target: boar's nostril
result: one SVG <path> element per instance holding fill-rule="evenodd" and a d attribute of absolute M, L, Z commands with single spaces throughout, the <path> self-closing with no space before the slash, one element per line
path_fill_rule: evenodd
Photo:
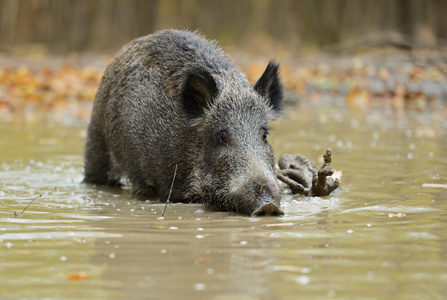
<path fill-rule="evenodd" d="M 260 199 L 259 203 L 260 203 L 259 207 L 252 213 L 252 216 L 267 215 L 281 215 L 285 213 L 279 208 L 279 206 L 274 203 L 271 197 L 266 196 L 262 196 Z"/>
<path fill-rule="evenodd" d="M 253 216 L 268 215 L 283 215 L 284 213 L 277 205 L 271 202 L 269 203 L 265 203 L 260 207 L 253 212 L 252 215 Z"/>

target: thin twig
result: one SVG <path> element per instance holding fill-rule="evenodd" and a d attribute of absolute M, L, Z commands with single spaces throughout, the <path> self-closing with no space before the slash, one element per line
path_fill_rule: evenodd
<path fill-rule="evenodd" d="M 42 194 L 38 196 L 31 201 L 23 210 L 20 214 L 22 215 L 29 206 L 37 199 L 43 196 L 43 194 Z"/>
<path fill-rule="evenodd" d="M 172 180 L 170 189 L 166 203 L 162 214 L 162 216 L 163 218 L 166 211 L 167 207 L 167 206 L 169 202 L 171 195 L 175 179 L 177 171 L 177 165 L 176 163 L 175 168 L 174 175 Z"/>

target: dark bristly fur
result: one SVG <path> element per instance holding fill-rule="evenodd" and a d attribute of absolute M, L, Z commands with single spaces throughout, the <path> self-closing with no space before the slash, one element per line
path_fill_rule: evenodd
<path fill-rule="evenodd" d="M 170 202 L 202 202 L 221 210 L 234 211 L 250 215 L 264 203 L 273 202 L 279 207 L 280 193 L 273 167 L 274 155 L 266 138 L 269 122 L 280 113 L 283 95 L 277 64 L 272 61 L 253 89 L 245 76 L 217 46 L 198 35 L 187 31 L 166 30 L 136 39 L 122 48 L 107 67 L 99 87 L 95 100 L 85 148 L 85 183 L 118 186 L 122 177 L 128 178 L 135 194 L 161 197 L 161 201 L 166 201 L 176 164 L 178 168 Z"/>

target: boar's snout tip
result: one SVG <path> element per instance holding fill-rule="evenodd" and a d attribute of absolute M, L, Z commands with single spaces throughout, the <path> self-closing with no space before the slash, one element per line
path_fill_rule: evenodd
<path fill-rule="evenodd" d="M 283 215 L 284 213 L 277 205 L 271 202 L 270 203 L 266 203 L 264 204 L 259 208 L 255 210 L 252 214 L 252 216 L 269 215 Z"/>
<path fill-rule="evenodd" d="M 261 203 L 259 207 L 252 213 L 252 216 L 269 215 L 283 215 L 284 213 L 280 208 L 278 203 L 278 205 L 273 202 L 271 198 L 269 199 L 261 199 Z"/>

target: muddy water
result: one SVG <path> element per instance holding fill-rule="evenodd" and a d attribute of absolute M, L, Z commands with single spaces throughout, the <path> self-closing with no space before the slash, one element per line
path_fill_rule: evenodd
<path fill-rule="evenodd" d="M 252 218 L 204 209 L 201 205 L 169 204 L 164 221 L 159 219 L 164 206 L 153 201 L 134 200 L 128 190 L 103 189 L 82 185 L 82 152 L 84 128 L 45 124 L 21 125 L 7 123 L 0 126 L 0 299 L 37 298 L 60 299 L 68 298 L 89 299 L 415 299 L 446 299 L 447 286 L 447 122 L 428 116 L 414 116 L 399 121 L 388 115 L 380 117 L 322 109 L 312 110 L 301 109 L 277 124 L 270 139 L 278 156 L 285 153 L 301 153 L 318 162 L 326 147 L 333 148 L 333 168 L 343 171 L 342 184 L 345 190 L 344 194 L 320 198 L 300 197 L 285 195 L 282 204 L 286 214 L 282 217 Z M 30 201 L 42 194 L 24 213 L 20 213 Z"/>

